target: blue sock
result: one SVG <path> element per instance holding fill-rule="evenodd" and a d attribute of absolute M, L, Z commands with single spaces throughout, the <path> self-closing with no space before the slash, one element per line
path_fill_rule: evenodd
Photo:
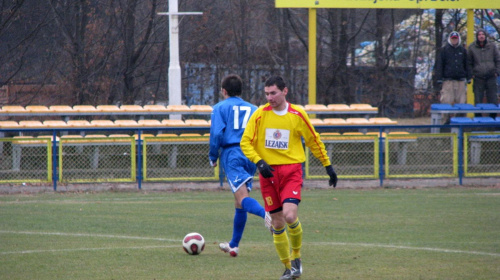
<path fill-rule="evenodd" d="M 233 235 L 231 240 L 229 244 L 231 248 L 238 247 L 243 234 L 247 219 L 247 213 L 246 211 L 242 209 L 236 208 L 235 210 L 235 214 L 233 224 Z"/>
<path fill-rule="evenodd" d="M 259 205 L 261 204 L 253 198 L 249 197 L 247 197 L 243 199 L 241 203 L 242 207 L 243 210 L 252 214 L 259 216 L 259 217 L 264 218 L 265 216 L 265 211 L 263 207 L 264 206 Z"/>

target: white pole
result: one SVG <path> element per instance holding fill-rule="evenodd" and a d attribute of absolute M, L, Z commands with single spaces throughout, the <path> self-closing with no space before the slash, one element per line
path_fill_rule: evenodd
<path fill-rule="evenodd" d="M 178 11 L 178 0 L 169 0 L 169 38 L 170 60 L 168 72 L 169 105 L 180 105 L 182 100 L 181 95 L 181 70 L 179 60 L 179 40 Z M 170 115 L 170 119 L 181 119 L 181 115 Z"/>

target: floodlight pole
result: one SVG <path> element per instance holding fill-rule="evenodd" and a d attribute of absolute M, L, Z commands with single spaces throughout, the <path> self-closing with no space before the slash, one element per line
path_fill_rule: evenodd
<path fill-rule="evenodd" d="M 179 21 L 178 19 L 179 15 L 202 15 L 202 12 L 178 12 L 178 0 L 168 0 L 169 12 L 161 12 L 157 15 L 169 15 L 169 45 L 170 59 L 168 73 L 168 77 L 169 105 L 181 105 L 182 101 L 181 74 L 181 69 L 179 59 Z M 170 115 L 170 119 L 181 119 L 181 115 Z"/>

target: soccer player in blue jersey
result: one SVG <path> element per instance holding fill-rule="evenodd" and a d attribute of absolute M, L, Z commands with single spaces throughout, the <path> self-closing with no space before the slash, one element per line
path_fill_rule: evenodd
<path fill-rule="evenodd" d="M 228 253 L 233 257 L 237 256 L 239 252 L 239 243 L 243 234 L 247 219 L 247 212 L 259 216 L 264 219 L 266 227 L 271 230 L 271 219 L 269 214 L 265 212 L 263 206 L 253 198 L 249 197 L 249 193 L 252 188 L 253 177 L 256 171 L 256 166 L 243 155 L 239 144 L 246 125 L 251 115 L 258 108 L 240 98 L 242 91 L 242 79 L 237 75 L 231 74 L 223 78 L 222 83 L 222 93 L 224 100 L 215 105 L 211 117 L 210 140 L 210 145 L 209 158 L 211 166 L 216 167 L 220 152 L 220 164 L 225 173 L 228 182 L 234 195 L 235 201 L 235 213 L 233 223 L 233 232 L 231 241 L 220 243 L 219 246 L 222 251 Z"/>

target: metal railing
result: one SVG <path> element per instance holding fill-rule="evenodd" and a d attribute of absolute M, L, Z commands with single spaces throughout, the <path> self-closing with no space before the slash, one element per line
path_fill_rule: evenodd
<path fill-rule="evenodd" d="M 210 131 L 205 127 L 178 127 L 166 128 L 150 127 L 120 128 L 55 129 L 0 129 L 0 133 L 9 137 L 0 138 L 0 183 L 12 183 L 31 182 L 52 183 L 55 191 L 58 183 L 101 182 L 137 182 L 139 190 L 142 182 L 165 181 L 221 181 L 223 177 L 218 168 L 214 169 L 207 162 L 209 138 L 203 135 Z M 379 179 L 381 187 L 385 178 L 429 178 L 458 177 L 461 185 L 463 177 L 500 176 L 500 124 L 485 124 L 481 125 L 420 125 L 320 126 L 316 127 L 341 179 Z M 326 173 L 320 162 L 306 148 L 305 179 L 327 179 Z M 426 133 L 437 126 L 443 130 L 450 130 L 454 133 Z M 351 131 L 372 131 L 366 134 Z M 348 133 L 331 135 L 341 131 Z M 26 135 L 21 138 L 17 134 Z"/>

